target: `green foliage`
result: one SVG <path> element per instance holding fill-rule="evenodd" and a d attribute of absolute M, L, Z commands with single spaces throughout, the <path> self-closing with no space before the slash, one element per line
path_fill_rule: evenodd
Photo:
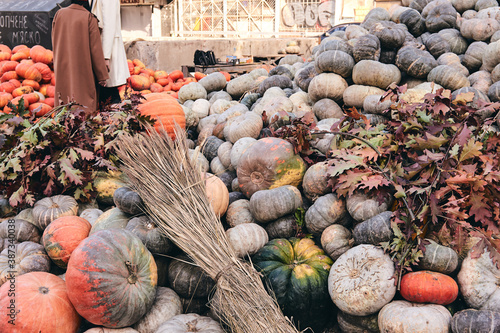
<path fill-rule="evenodd" d="M 305 211 L 302 207 L 298 207 L 294 214 L 297 228 L 296 235 L 297 238 L 312 238 L 312 235 L 306 233 L 305 218 Z"/>
<path fill-rule="evenodd" d="M 71 195 L 80 201 L 87 201 L 97 196 L 92 184 L 96 171 L 107 171 L 116 169 L 118 162 L 113 146 L 115 138 L 124 133 L 136 133 L 144 130 L 144 124 L 152 120 L 138 115 L 136 109 L 141 97 L 133 96 L 130 104 L 126 104 L 117 109 L 109 109 L 96 113 L 91 113 L 75 104 L 64 105 L 53 109 L 50 113 L 41 118 L 36 118 L 22 107 L 14 108 L 12 113 L 0 116 L 0 186 L 12 207 L 20 209 L 29 206 L 42 197 L 63 194 Z"/>

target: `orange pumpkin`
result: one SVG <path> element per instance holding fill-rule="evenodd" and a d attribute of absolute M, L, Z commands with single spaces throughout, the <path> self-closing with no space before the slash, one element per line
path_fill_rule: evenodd
<path fill-rule="evenodd" d="M 22 95 L 24 98 L 29 104 L 30 105 L 34 103 L 36 103 L 40 101 L 40 96 L 38 93 L 34 92 L 30 93 L 29 93 Z"/>
<path fill-rule="evenodd" d="M 53 52 L 40 45 L 34 45 L 30 50 L 30 57 L 34 62 L 38 62 L 46 64 L 50 64 L 52 62 L 53 58 Z"/>
<path fill-rule="evenodd" d="M 41 117 L 45 115 L 53 109 L 53 106 L 47 105 L 44 99 L 44 102 L 39 102 L 32 104 L 29 105 L 29 109 L 31 112 L 35 112 L 36 110 L 35 116 L 37 117 Z"/>
<path fill-rule="evenodd" d="M 16 66 L 15 70 L 18 76 L 24 78 L 26 78 L 26 71 L 33 65 L 26 61 L 22 61 Z"/>
<path fill-rule="evenodd" d="M 34 64 L 35 68 L 39 71 L 42 77 L 42 82 L 50 82 L 53 76 L 53 72 L 52 71 L 48 65 L 40 62 L 38 62 Z"/>
<path fill-rule="evenodd" d="M 165 71 L 161 70 L 157 70 L 156 72 L 155 70 L 153 77 L 154 75 L 155 80 L 157 80 L 161 78 L 165 78 L 168 77 L 168 73 Z"/>
<path fill-rule="evenodd" d="M 25 79 L 21 82 L 21 86 L 29 86 L 33 87 L 34 90 L 39 91 L 40 87 L 40 85 L 37 81 Z"/>
<path fill-rule="evenodd" d="M 173 139 L 175 138 L 175 133 L 174 131 L 176 122 L 180 127 L 181 129 L 185 129 L 186 122 L 185 121 L 185 114 L 181 105 L 174 99 L 164 98 L 162 99 L 157 99 L 141 104 L 138 108 L 141 114 L 156 119 L 154 126 L 157 132 L 160 132 L 162 128 L 166 131 L 169 136 Z"/>
<path fill-rule="evenodd" d="M 84 239 L 88 237 L 92 225 L 84 218 L 76 216 L 62 216 L 51 222 L 44 231 L 42 238 L 43 244 L 48 255 L 58 267 L 66 268 L 72 252 L 80 243 Z"/>
<path fill-rule="evenodd" d="M 7 81 L 9 82 L 4 82 L 0 84 L 0 92 L 3 92 L 12 93 L 16 87 L 11 81 Z"/>
<path fill-rule="evenodd" d="M 175 91 L 179 91 L 180 89 L 184 84 L 184 83 L 183 79 L 180 79 L 176 81 L 172 84 L 172 86 L 171 90 Z"/>
<path fill-rule="evenodd" d="M 207 76 L 206 74 L 199 72 L 195 72 L 194 74 L 194 78 L 198 81 Z"/>
<path fill-rule="evenodd" d="M 9 93 L 4 92 L 0 92 L 0 109 L 3 109 L 8 103 L 9 102 L 13 99 L 13 96 Z"/>
<path fill-rule="evenodd" d="M 15 61 L 5 61 L 0 68 L 0 74 L 2 74 L 9 71 L 15 71 L 15 69 L 19 63 Z"/>
<path fill-rule="evenodd" d="M 32 87 L 28 86 L 24 86 L 22 87 L 16 88 L 12 93 L 13 97 L 15 98 L 20 96 L 24 94 L 32 93 L 34 91 Z"/>
<path fill-rule="evenodd" d="M 44 272 L 31 272 L 16 277 L 0 287 L 0 325 L 2 333 L 29 332 L 61 332 L 74 333 L 78 331 L 81 322 L 81 318 L 70 301 L 68 295 L 65 281 L 56 275 Z M 12 294 L 12 290 L 15 290 L 15 299 Z M 9 319 L 14 321 L 9 323 Z"/>
<path fill-rule="evenodd" d="M 169 75 L 169 76 L 174 82 L 178 80 L 179 79 L 183 79 L 184 77 L 183 72 L 179 70 L 173 70 Z"/>
<path fill-rule="evenodd" d="M 51 77 L 50 84 L 54 86 L 55 86 L 56 82 L 55 76 L 56 75 L 52 74 L 52 79 Z"/>
<path fill-rule="evenodd" d="M 55 99 L 51 97 L 48 97 L 42 102 L 48 105 L 52 108 L 54 107 L 55 103 Z"/>
<path fill-rule="evenodd" d="M 2 82 L 6 82 L 12 79 L 18 79 L 19 77 L 15 71 L 7 71 L 0 77 L 0 81 Z"/>
<path fill-rule="evenodd" d="M 21 100 L 23 101 L 25 110 L 26 109 L 29 108 L 29 102 L 23 97 L 25 96 L 20 96 L 13 98 L 10 102 L 16 107 L 20 104 Z M 6 105 L 3 110 L 4 113 L 8 113 L 12 112 L 12 109 L 7 105 Z"/>
<path fill-rule="evenodd" d="M 27 47 L 25 47 L 16 52 L 12 54 L 11 59 L 11 60 L 16 61 L 20 61 L 24 59 L 28 59 L 30 55 L 29 56 L 30 49 Z"/>
<path fill-rule="evenodd" d="M 127 59 L 127 63 L 129 71 L 129 74 L 132 75 L 134 74 L 134 65 L 132 61 L 133 60 Z"/>
<path fill-rule="evenodd" d="M 42 80 L 42 76 L 40 72 L 36 67 L 34 64 L 30 66 L 25 72 L 24 78 L 26 79 L 33 80 L 39 82 Z"/>
<path fill-rule="evenodd" d="M 137 91 L 140 91 L 145 90 L 150 88 L 151 83 L 148 77 L 146 77 L 142 75 L 132 75 L 129 79 L 130 84 L 133 89 Z"/>
<path fill-rule="evenodd" d="M 173 97 L 174 99 L 178 99 L 178 93 L 173 91 L 165 91 L 165 93 L 166 93 Z"/>
<path fill-rule="evenodd" d="M 231 79 L 231 77 L 230 73 L 229 73 L 225 71 L 221 71 L 221 72 L 225 77 L 227 82 L 228 80 L 228 83 Z"/>
<path fill-rule="evenodd" d="M 23 44 L 19 44 L 21 45 L 18 45 L 13 48 L 12 47 L 12 52 L 13 54 L 16 53 L 21 50 L 24 49 L 28 48 L 28 46 Z"/>
<path fill-rule="evenodd" d="M 157 93 L 151 92 L 153 93 L 143 95 L 143 96 L 145 99 L 145 101 L 142 101 L 142 105 L 143 104 L 147 102 L 159 99 L 173 99 L 169 94 L 161 93 Z"/>
<path fill-rule="evenodd" d="M 53 85 L 49 85 L 47 88 L 47 94 L 46 96 L 48 97 L 55 98 L 55 86 Z"/>
<path fill-rule="evenodd" d="M 0 52 L 11 54 L 12 52 L 12 50 L 7 45 L 1 44 L 0 45 Z"/>
<path fill-rule="evenodd" d="M 139 67 L 141 69 L 145 69 L 146 67 L 142 61 L 138 59 L 134 59 L 132 62 L 135 67 Z"/>
<path fill-rule="evenodd" d="M 0 61 L 10 60 L 11 56 L 11 53 L 0 51 Z"/>
<path fill-rule="evenodd" d="M 436 272 L 424 270 L 424 271 L 411 272 L 404 275 L 401 280 L 401 287 L 400 292 L 402 297 L 411 302 L 424 303 L 431 303 L 445 305 L 452 303 L 458 297 L 458 286 L 454 279 L 447 275 Z"/>
<path fill-rule="evenodd" d="M 152 83 L 150 87 L 151 92 L 154 93 L 162 92 L 163 90 L 163 86 L 158 83 Z"/>

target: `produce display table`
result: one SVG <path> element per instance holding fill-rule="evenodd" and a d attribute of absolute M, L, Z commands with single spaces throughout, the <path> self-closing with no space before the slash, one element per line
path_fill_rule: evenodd
<path fill-rule="evenodd" d="M 188 76 L 188 72 L 201 72 L 207 74 L 213 73 L 214 72 L 223 71 L 227 72 L 231 74 L 243 74 L 261 66 L 265 63 L 233 64 L 229 63 L 227 64 L 220 64 L 205 66 L 196 65 L 194 66 L 182 66 L 182 70 L 184 74 L 184 76 Z"/>

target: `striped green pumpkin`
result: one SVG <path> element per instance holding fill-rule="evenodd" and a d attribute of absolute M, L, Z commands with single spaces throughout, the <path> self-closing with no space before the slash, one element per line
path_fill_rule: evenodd
<path fill-rule="evenodd" d="M 312 240 L 307 238 L 302 239 L 293 238 L 289 239 L 275 239 L 269 242 L 253 256 L 253 262 L 256 268 L 267 278 L 269 286 L 275 294 L 277 300 L 285 315 L 293 317 L 303 329 L 309 325 L 314 326 L 320 323 L 316 320 L 327 317 L 320 314 L 328 312 L 332 303 L 328 294 L 327 283 L 330 268 L 333 262 Z"/>

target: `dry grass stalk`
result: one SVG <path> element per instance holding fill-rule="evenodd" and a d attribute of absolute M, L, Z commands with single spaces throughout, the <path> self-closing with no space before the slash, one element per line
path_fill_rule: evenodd
<path fill-rule="evenodd" d="M 122 136 L 117 143 L 118 154 L 123 164 L 124 173 L 128 176 L 131 186 L 141 197 L 145 204 L 146 211 L 162 231 L 185 252 L 211 277 L 217 282 L 217 290 L 211 301 L 211 307 L 227 324 L 233 333 L 299 333 L 289 319 L 284 316 L 275 300 L 267 293 L 257 272 L 252 266 L 238 259 L 227 238 L 223 226 L 211 208 L 205 192 L 205 183 L 199 169 L 193 165 L 188 157 L 188 149 L 183 131 L 178 130 L 177 138 L 174 143 L 165 133 L 159 134 L 152 130 L 146 136 Z"/>

